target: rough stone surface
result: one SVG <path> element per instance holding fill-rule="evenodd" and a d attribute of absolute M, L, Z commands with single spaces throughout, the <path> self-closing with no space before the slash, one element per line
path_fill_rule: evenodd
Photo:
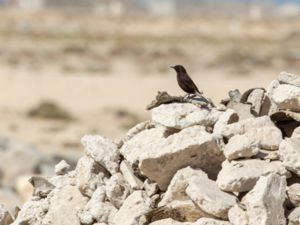
<path fill-rule="evenodd" d="M 99 135 L 85 135 L 81 140 L 86 152 L 86 154 L 92 158 L 106 169 L 112 174 L 118 172 L 119 168 L 119 163 L 118 165 L 119 158 L 119 154 L 117 146 L 114 142 L 110 140 Z"/>
<path fill-rule="evenodd" d="M 77 215 L 80 210 L 82 210 L 89 200 L 81 194 L 77 187 L 71 186 L 66 186 L 60 189 L 54 189 L 49 195 L 49 207 L 47 212 L 43 220 L 44 224 L 62 225 L 69 224 L 76 225 L 80 225 L 80 221 Z"/>
<path fill-rule="evenodd" d="M 123 177 L 121 173 L 117 173 L 110 177 L 110 178 L 106 183 L 105 190 L 106 188 L 106 194 L 108 199 L 116 208 L 120 208 L 127 197 L 130 193 L 130 187 L 126 180 Z"/>
<path fill-rule="evenodd" d="M 281 142 L 279 149 L 279 153 L 280 157 L 283 162 L 284 166 L 289 170 L 295 173 L 299 176 L 300 174 L 300 139 L 298 138 L 287 138 Z"/>
<path fill-rule="evenodd" d="M 143 183 L 140 179 L 135 176 L 132 168 L 130 164 L 125 160 L 124 159 L 120 165 L 120 170 L 125 179 L 128 183 L 132 189 L 137 190 L 138 190 L 142 189 L 143 185 Z"/>
<path fill-rule="evenodd" d="M 222 113 L 216 123 L 215 122 L 213 133 L 216 135 L 218 135 L 222 133 L 222 131 L 223 127 L 229 124 L 231 124 L 237 122 L 238 122 L 239 118 L 238 114 L 233 110 L 232 109 L 228 109 L 223 113 Z"/>
<path fill-rule="evenodd" d="M 288 84 L 293 85 L 299 87 L 300 87 L 300 77 L 296 75 L 289 73 L 285 72 L 281 72 L 278 77 L 279 82 L 282 84 Z"/>
<path fill-rule="evenodd" d="M 82 224 L 90 224 L 95 220 L 98 222 L 107 223 L 111 223 L 113 218 L 117 211 L 117 209 L 109 202 L 105 202 L 105 189 L 102 187 L 98 187 L 96 191 L 93 194 L 91 198 L 84 208 L 79 214 L 79 218 Z"/>
<path fill-rule="evenodd" d="M 282 135 L 281 130 L 274 126 L 264 126 L 266 127 L 261 127 L 254 130 L 254 129 L 246 133 L 247 136 L 251 138 L 254 138 L 257 143 L 259 148 L 267 150 L 278 150 L 280 144 L 283 138 L 282 139 Z"/>
<path fill-rule="evenodd" d="M 91 196 L 98 186 L 100 186 L 104 184 L 103 178 L 105 175 L 105 169 L 91 158 L 87 156 L 83 156 L 85 157 L 80 158 L 78 162 L 75 170 L 76 172 L 76 184 L 84 195 Z"/>
<path fill-rule="evenodd" d="M 210 177 L 215 178 L 220 169 L 220 165 L 224 158 L 224 157 L 216 141 L 212 135 L 208 133 L 201 127 L 196 126 L 194 127 L 190 127 L 183 130 L 170 136 L 160 143 L 160 145 L 150 151 L 144 152 L 140 157 L 140 163 L 139 167 L 143 175 L 147 176 L 151 180 L 157 182 L 161 190 L 165 190 L 176 171 L 187 166 L 191 166 L 195 168 L 202 168 Z"/>
<path fill-rule="evenodd" d="M 70 169 L 70 165 L 64 160 L 60 161 L 55 167 L 55 173 L 58 175 L 63 175 L 67 173 Z"/>
<path fill-rule="evenodd" d="M 291 213 L 289 214 L 288 218 L 289 222 L 288 225 L 300 225 L 300 207 L 296 207 L 298 208 L 293 209 Z"/>
<path fill-rule="evenodd" d="M 134 164 L 138 163 L 140 156 L 143 152 L 151 151 L 152 148 L 157 148 L 157 147 L 161 141 L 162 142 L 165 138 L 166 130 L 166 128 L 162 127 L 158 127 L 146 130 L 145 130 L 139 133 L 130 139 L 128 142 L 124 143 L 124 144 L 120 150 L 121 153 L 126 159 L 130 164 Z"/>
<path fill-rule="evenodd" d="M 260 88 L 256 88 L 258 89 L 254 89 L 249 95 L 246 102 L 251 103 L 252 107 L 252 112 L 254 112 L 256 116 L 260 115 L 261 109 L 263 103 L 265 90 Z"/>
<path fill-rule="evenodd" d="M 134 191 L 125 201 L 121 208 L 119 210 L 115 215 L 112 223 L 115 225 L 134 225 L 139 224 L 139 221 L 141 221 L 145 218 L 142 218 L 147 211 L 151 209 L 151 201 L 144 191 L 137 190 L 139 191 Z"/>
<path fill-rule="evenodd" d="M 281 84 L 276 88 L 271 96 L 272 100 L 276 103 L 279 109 L 288 109 L 292 111 L 299 112 L 300 110 L 300 87 L 292 86 L 294 85 L 285 84 Z"/>
<path fill-rule="evenodd" d="M 300 127 L 297 127 L 296 130 L 295 128 L 291 137 L 292 138 L 300 138 Z"/>
<path fill-rule="evenodd" d="M 224 154 L 225 156 L 228 160 L 232 160 L 240 158 L 249 158 L 257 154 L 258 152 L 257 144 L 253 138 L 252 139 L 245 135 L 234 135 L 229 141 L 224 150 Z"/>
<path fill-rule="evenodd" d="M 231 225 L 228 221 L 216 220 L 217 219 L 205 218 L 200 218 L 199 220 L 192 224 L 195 225 Z"/>
<path fill-rule="evenodd" d="M 159 220 L 151 223 L 148 225 L 190 225 L 193 223 L 187 222 L 181 222 L 174 220 L 170 218 L 166 218 L 168 219 Z"/>
<path fill-rule="evenodd" d="M 242 120 L 236 123 L 230 124 L 224 127 L 222 131 L 222 135 L 227 138 L 230 138 L 235 135 L 239 134 L 241 135 L 254 130 L 254 131 L 258 128 L 264 127 L 267 126 L 274 126 L 274 124 L 268 116 L 261 116 L 263 117 L 244 119 L 246 120 Z"/>
<path fill-rule="evenodd" d="M 10 214 L 7 210 L 3 204 L 0 204 L 0 225 L 8 225 L 12 223 L 13 221 L 13 219 Z"/>
<path fill-rule="evenodd" d="M 209 214 L 219 218 L 226 219 L 228 218 L 227 214 L 229 209 L 236 203 L 236 199 L 234 196 L 224 192 L 219 189 L 216 183 L 212 180 L 208 179 L 206 175 L 200 176 L 195 176 L 190 179 L 186 191 L 187 195 L 204 211 Z"/>
<path fill-rule="evenodd" d="M 229 220 L 232 225 L 248 225 L 248 217 L 246 212 L 236 204 L 228 211 L 228 216 Z"/>
<path fill-rule="evenodd" d="M 262 176 L 257 182 L 254 188 L 243 198 L 242 202 L 245 204 L 247 213 L 249 220 L 249 225 L 273 225 L 275 224 L 282 225 L 286 224 L 286 220 L 284 214 L 284 206 L 283 206 L 285 199 L 286 181 L 285 177 L 275 174 L 270 174 L 267 176 Z"/>
<path fill-rule="evenodd" d="M 292 203 L 294 207 L 296 207 L 300 206 L 300 183 L 297 183 L 293 184 L 287 188 L 287 194 L 290 201 Z"/>
<path fill-rule="evenodd" d="M 215 124 L 218 118 L 222 114 L 223 113 L 214 109 L 209 109 L 201 108 L 195 105 L 187 103 L 181 104 L 183 103 L 173 103 L 171 104 L 165 104 L 153 109 L 152 112 L 152 121 L 160 124 L 166 127 L 171 128 L 181 129 L 195 125 L 212 126 Z"/>
<path fill-rule="evenodd" d="M 255 186 L 256 182 L 261 176 L 266 175 L 271 173 L 275 173 L 289 177 L 290 173 L 288 172 L 280 161 L 275 161 L 267 162 L 262 160 L 256 159 L 248 159 L 250 160 L 231 161 L 233 162 L 224 161 L 222 165 L 222 169 L 218 175 L 217 182 L 218 186 L 224 191 L 239 192 L 243 192 L 251 190 Z"/>

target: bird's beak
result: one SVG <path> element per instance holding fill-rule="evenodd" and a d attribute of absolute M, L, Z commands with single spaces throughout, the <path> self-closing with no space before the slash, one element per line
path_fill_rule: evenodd
<path fill-rule="evenodd" d="M 171 66 L 169 67 L 174 69 L 174 66 Z"/>

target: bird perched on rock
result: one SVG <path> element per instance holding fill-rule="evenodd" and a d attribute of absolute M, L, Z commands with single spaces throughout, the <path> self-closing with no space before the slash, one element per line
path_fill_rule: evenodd
<path fill-rule="evenodd" d="M 174 65 L 176 66 L 171 66 L 177 73 L 177 80 L 178 84 L 182 90 L 189 94 L 194 94 L 200 96 L 202 96 L 203 92 L 198 90 L 198 88 L 190 77 L 186 71 L 186 69 L 181 65 Z"/>

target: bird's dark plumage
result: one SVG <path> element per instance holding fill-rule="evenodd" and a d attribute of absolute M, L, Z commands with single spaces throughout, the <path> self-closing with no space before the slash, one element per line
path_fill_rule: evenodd
<path fill-rule="evenodd" d="M 199 91 L 198 87 L 197 87 L 193 81 L 189 76 L 184 67 L 180 65 L 177 65 L 172 67 L 176 72 L 177 74 L 177 80 L 178 84 L 182 90 L 189 94 L 195 94 L 202 95 L 202 91 Z"/>

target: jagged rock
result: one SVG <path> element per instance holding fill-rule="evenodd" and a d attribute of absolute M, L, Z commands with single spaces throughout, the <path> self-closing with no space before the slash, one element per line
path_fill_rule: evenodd
<path fill-rule="evenodd" d="M 67 173 L 70 169 L 70 165 L 64 160 L 60 161 L 55 167 L 55 174 L 58 175 L 63 175 Z"/>
<path fill-rule="evenodd" d="M 105 202 L 105 191 L 104 187 L 98 187 L 96 191 L 93 194 L 91 198 L 84 208 L 79 214 L 79 218 L 81 223 L 86 224 L 90 224 L 94 221 L 105 223 L 111 223 L 114 216 L 116 214 L 117 210 L 110 202 Z"/>
<path fill-rule="evenodd" d="M 263 160 L 270 161 L 279 160 L 279 156 L 278 151 L 271 151 L 259 149 L 259 151 L 257 155 L 255 157 Z"/>
<path fill-rule="evenodd" d="M 71 186 L 64 186 L 66 187 L 54 189 L 48 196 L 49 206 L 48 210 L 43 219 L 43 224 L 60 225 L 70 224 L 75 225 L 80 225 L 79 219 L 77 215 L 80 210 L 82 210 L 89 200 L 81 194 L 77 187 Z"/>
<path fill-rule="evenodd" d="M 255 89 L 251 89 L 247 92 L 249 93 L 245 92 L 241 98 L 241 102 L 244 103 L 249 103 L 252 105 L 251 112 L 256 116 L 260 115 L 261 109 L 264 99 L 265 89 L 263 88 L 253 88 Z"/>
<path fill-rule="evenodd" d="M 42 199 L 36 199 L 36 197 L 32 197 L 31 199 L 24 204 L 16 219 L 12 224 L 13 225 L 27 224 L 34 225 L 39 225 L 43 224 L 43 220 L 49 208 L 49 203 L 47 199 L 46 198 Z"/>
<path fill-rule="evenodd" d="M 33 194 L 42 198 L 48 197 L 46 196 L 56 187 L 46 179 L 42 177 L 40 177 L 34 176 L 29 179 L 29 181 L 32 185 L 34 188 Z"/>
<path fill-rule="evenodd" d="M 279 74 L 278 79 L 281 84 L 288 84 L 293 85 L 299 87 L 300 87 L 300 77 L 296 75 L 289 73 L 288 73 L 284 71 Z"/>
<path fill-rule="evenodd" d="M 300 205 L 300 185 L 299 183 L 295 183 L 293 184 L 287 188 L 287 194 L 290 201 L 293 205 L 295 207 L 299 207 Z"/>
<path fill-rule="evenodd" d="M 164 196 L 160 202 L 159 202 L 158 206 L 162 206 L 166 205 L 175 200 L 180 200 L 182 201 L 191 199 L 188 196 L 185 191 L 192 177 L 198 177 L 196 176 L 204 177 L 208 178 L 206 173 L 199 169 L 194 169 L 189 166 L 188 167 L 178 170 L 174 176 L 173 177 Z"/>
<path fill-rule="evenodd" d="M 252 139 L 245 135 L 234 135 L 229 141 L 224 150 L 224 154 L 225 156 L 228 160 L 232 160 L 240 158 L 249 158 L 257 154 L 258 152 L 257 144 L 256 144 L 254 139 Z"/>
<path fill-rule="evenodd" d="M 185 103 L 186 104 L 174 103 L 172 104 L 168 104 L 162 105 L 152 110 L 152 121 L 160 124 L 164 126 L 169 128 L 182 129 L 195 125 L 212 126 L 215 124 L 222 112 L 218 111 L 215 109 L 201 108 L 193 104 Z"/>
<path fill-rule="evenodd" d="M 84 195 L 91 196 L 98 186 L 100 186 L 104 184 L 103 177 L 104 177 L 106 172 L 105 169 L 91 158 L 87 156 L 82 156 L 84 157 L 80 158 L 78 162 L 75 170 L 76 172 L 76 184 Z"/>
<path fill-rule="evenodd" d="M 223 127 L 229 124 L 231 124 L 237 122 L 238 122 L 239 118 L 238 114 L 233 110 L 232 109 L 228 109 L 223 113 L 222 113 L 216 123 L 215 122 L 213 133 L 217 135 L 221 134 L 222 132 Z"/>
<path fill-rule="evenodd" d="M 286 180 L 285 177 L 280 176 L 276 174 L 270 174 L 267 176 L 262 176 L 257 182 L 254 188 L 243 198 L 242 202 L 245 204 L 247 213 L 249 220 L 249 225 L 272 225 L 276 224 L 281 225 L 286 225 L 286 220 L 284 214 L 284 209 L 283 205 L 285 200 Z"/>
<path fill-rule="evenodd" d="M 234 196 L 224 192 L 219 189 L 216 183 L 212 180 L 208 179 L 207 175 L 200 176 L 193 176 L 189 181 L 186 191 L 187 195 L 205 212 L 215 217 L 225 219 L 229 218 L 227 216 L 228 210 L 237 202 Z"/>
<path fill-rule="evenodd" d="M 12 223 L 13 222 L 13 218 L 12 217 L 3 204 L 0 204 L 0 225 L 8 225 Z"/>
<path fill-rule="evenodd" d="M 128 141 L 136 135 L 141 132 L 145 130 L 154 128 L 155 127 L 153 123 L 151 122 L 153 121 L 147 120 L 149 121 L 145 121 L 140 123 L 136 125 L 127 132 L 125 138 L 123 138 L 123 142 L 127 142 Z"/>
<path fill-rule="evenodd" d="M 112 141 L 99 135 L 85 135 L 81 140 L 86 152 L 86 154 L 92 158 L 103 167 L 112 174 L 118 172 L 119 168 L 119 154 L 117 145 Z"/>
<path fill-rule="evenodd" d="M 143 187 L 149 197 L 150 197 L 156 194 L 159 190 L 157 183 L 152 182 L 148 179 L 147 178 L 143 184 Z"/>
<path fill-rule="evenodd" d="M 130 165 L 126 160 L 123 160 L 121 164 L 120 165 L 120 170 L 124 177 L 124 178 L 128 183 L 132 189 L 137 190 L 141 190 L 143 187 L 143 183 L 140 179 L 135 176 L 133 170 Z"/>
<path fill-rule="evenodd" d="M 141 154 L 139 167 L 143 175 L 147 176 L 151 180 L 157 182 L 161 190 L 165 190 L 176 171 L 187 166 L 190 166 L 196 168 L 200 168 L 207 173 L 211 178 L 215 178 L 220 168 L 221 162 L 225 159 L 214 137 L 205 131 L 203 127 L 196 126 L 194 127 L 190 127 L 172 135 L 159 143 L 159 145 Z"/>
<path fill-rule="evenodd" d="M 130 193 L 130 187 L 126 180 L 125 180 L 121 174 L 122 173 L 117 173 L 110 177 L 110 178 L 106 183 L 105 187 L 106 191 L 106 194 L 108 199 L 116 208 L 120 208 L 127 197 Z"/>
<path fill-rule="evenodd" d="M 238 204 L 235 204 L 228 212 L 228 216 L 229 220 L 232 225 L 248 225 L 248 217 L 246 213 L 243 209 L 238 206 Z"/>
<path fill-rule="evenodd" d="M 136 164 L 139 160 L 141 154 L 145 152 L 149 151 L 153 148 L 157 148 L 157 147 L 161 141 L 162 142 L 165 138 L 166 130 L 164 127 L 158 127 L 146 130 L 145 130 L 139 133 L 132 138 L 128 141 L 124 143 L 124 144 L 120 150 L 121 153 L 126 159 L 130 164 Z"/>
<path fill-rule="evenodd" d="M 228 125 L 223 128 L 222 135 L 227 138 L 230 138 L 235 135 L 239 134 L 241 135 L 251 131 L 254 130 L 254 131 L 258 128 L 264 127 L 267 126 L 274 126 L 274 124 L 268 116 L 261 116 L 263 117 L 253 118 L 249 118 L 244 120 L 240 120 L 239 122 L 231 124 Z"/>
<path fill-rule="evenodd" d="M 300 207 L 296 207 L 298 208 L 293 209 L 291 213 L 289 214 L 288 218 L 289 222 L 288 225 L 300 225 Z"/>
<path fill-rule="evenodd" d="M 151 209 L 152 202 L 151 201 L 144 191 L 138 190 L 136 191 L 135 191 L 127 198 L 122 206 L 119 210 L 115 215 L 112 223 L 115 225 L 133 225 L 140 224 L 140 221 L 144 221 L 145 220 L 144 215 L 147 211 Z"/>
<path fill-rule="evenodd" d="M 288 110 L 281 110 L 270 115 L 271 118 L 279 129 L 281 130 L 285 138 L 286 137 L 291 137 L 295 129 L 300 126 L 300 113 L 293 112 Z"/>
<path fill-rule="evenodd" d="M 300 87 L 292 86 L 294 85 L 285 84 L 281 84 L 275 89 L 271 96 L 272 100 L 276 103 L 279 109 L 288 109 L 292 111 L 299 112 L 300 110 Z"/>
<path fill-rule="evenodd" d="M 146 214 L 146 217 L 148 221 L 154 221 L 161 220 L 167 218 L 171 218 L 177 221 L 193 222 L 200 218 L 205 216 L 210 217 L 209 215 L 202 211 L 199 207 L 194 204 L 192 200 L 175 200 L 171 202 L 164 206 L 159 207 L 152 210 Z"/>
<path fill-rule="evenodd" d="M 264 126 L 266 127 L 261 127 L 254 130 L 250 130 L 250 131 L 246 133 L 247 136 L 255 139 L 257 143 L 259 148 L 267 150 L 278 150 L 280 144 L 282 140 L 283 140 L 281 131 L 276 127 L 274 126 Z"/>
<path fill-rule="evenodd" d="M 192 223 L 188 222 L 181 222 L 174 220 L 170 218 L 166 218 L 168 219 L 164 219 L 153 222 L 148 225 L 192 225 Z"/>
<path fill-rule="evenodd" d="M 300 127 L 297 127 L 296 130 L 295 128 L 291 137 L 292 138 L 300 138 Z"/>
<path fill-rule="evenodd" d="M 280 157 L 283 162 L 284 166 L 289 170 L 295 173 L 299 176 L 300 176 L 300 139 L 298 138 L 285 138 L 281 143 L 279 149 L 279 153 Z"/>
<path fill-rule="evenodd" d="M 254 116 L 251 112 L 251 104 L 245 104 L 235 101 L 231 101 L 227 104 L 227 108 L 230 109 L 234 110 L 237 114 L 239 118 L 240 121 L 251 118 L 254 118 Z"/>
<path fill-rule="evenodd" d="M 194 223 L 192 224 L 195 225 L 229 225 L 231 224 L 227 221 L 225 221 L 209 218 L 201 218 Z"/>
<path fill-rule="evenodd" d="M 266 175 L 272 173 L 276 173 L 283 176 L 290 177 L 290 173 L 288 172 L 280 161 L 275 161 L 267 162 L 262 160 L 256 159 L 247 159 L 249 160 L 230 161 L 232 162 L 224 161 L 222 165 L 222 169 L 218 175 L 217 182 L 218 185 L 221 190 L 235 192 L 243 192 L 251 190 L 255 186 L 256 182 L 261 176 Z"/>

